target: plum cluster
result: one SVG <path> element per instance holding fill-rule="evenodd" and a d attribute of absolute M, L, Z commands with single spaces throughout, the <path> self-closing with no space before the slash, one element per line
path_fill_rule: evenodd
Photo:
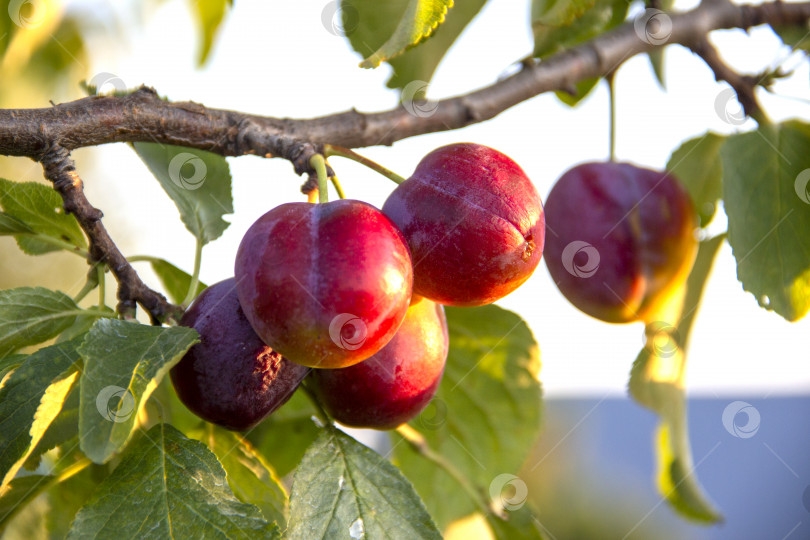
<path fill-rule="evenodd" d="M 358 200 L 341 200 L 319 204 L 285 203 L 262 215 L 247 231 L 236 254 L 235 277 L 210 286 L 194 302 L 180 322 L 197 330 L 201 339 L 170 372 L 179 398 L 201 418 L 235 430 L 248 430 L 288 400 L 304 378 L 327 412 L 336 420 L 348 426 L 390 429 L 418 415 L 431 400 L 441 380 L 448 353 L 448 334 L 443 305 L 470 306 L 485 305 L 505 296 L 526 281 L 539 264 L 544 245 L 545 221 L 540 196 L 521 168 L 505 154 L 479 144 L 463 143 L 438 148 L 423 158 L 412 175 L 394 190 L 381 210 Z"/>

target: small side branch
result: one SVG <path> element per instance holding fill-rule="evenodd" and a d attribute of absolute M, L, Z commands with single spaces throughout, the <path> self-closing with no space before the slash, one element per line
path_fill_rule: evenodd
<path fill-rule="evenodd" d="M 164 296 L 148 287 L 140 278 L 112 240 L 102 223 L 102 212 L 91 205 L 84 194 L 82 181 L 75 169 L 75 165 L 67 150 L 59 146 L 51 146 L 39 159 L 43 166 L 45 177 L 52 182 L 54 188 L 62 198 L 65 211 L 74 215 L 89 240 L 91 263 L 105 263 L 118 281 L 118 311 L 124 318 L 131 318 L 135 316 L 136 303 L 141 305 L 149 314 L 154 325 L 171 320 L 178 320 L 182 313 L 182 309 L 168 302 Z"/>

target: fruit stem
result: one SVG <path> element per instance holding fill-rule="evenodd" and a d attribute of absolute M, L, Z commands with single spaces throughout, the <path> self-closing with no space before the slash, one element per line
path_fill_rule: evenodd
<path fill-rule="evenodd" d="M 92 277 L 89 273 L 85 284 L 83 287 L 73 298 L 74 303 L 78 304 L 82 300 L 94 289 L 98 286 L 96 275 L 94 271 L 92 271 Z"/>
<path fill-rule="evenodd" d="M 335 189 L 338 194 L 339 198 L 344 199 L 346 198 L 345 193 L 343 190 L 342 186 L 339 181 L 337 175 L 332 175 L 330 178 Z M 329 165 L 328 160 L 325 160 L 328 167 Z"/>
<path fill-rule="evenodd" d="M 615 85 L 615 71 L 612 71 L 606 75 L 606 80 L 608 84 L 609 100 L 609 159 L 612 163 L 616 161 L 616 154 L 615 150 L 616 142 L 616 108 Z"/>
<path fill-rule="evenodd" d="M 309 388 L 305 381 L 299 385 L 307 396 L 313 405 L 316 411 L 316 415 L 323 425 L 324 427 L 332 425 L 332 420 L 323 408 L 314 392 Z"/>
<path fill-rule="evenodd" d="M 310 160 L 310 165 L 316 170 L 318 181 L 319 203 L 324 203 L 328 202 L 328 184 L 327 186 L 328 179 L 326 166 L 324 156 L 320 154 L 314 154 Z"/>
<path fill-rule="evenodd" d="M 392 171 L 365 157 L 360 155 L 350 149 L 338 146 L 326 144 L 324 148 L 325 157 L 336 156 L 347 158 L 355 161 L 368 167 L 398 184 L 400 184 L 406 180 Z"/>
<path fill-rule="evenodd" d="M 106 280 L 104 267 L 102 264 L 98 264 L 96 267 L 98 286 L 98 308 L 104 308 L 106 304 L 105 299 L 106 291 L 105 282 Z"/>
<path fill-rule="evenodd" d="M 451 476 L 464 490 L 472 500 L 485 515 L 494 515 L 502 519 L 505 517 L 496 511 L 489 503 L 485 495 L 472 484 L 468 478 L 443 456 L 432 449 L 423 435 L 407 424 L 403 424 L 396 428 L 397 433 L 418 453 L 425 458 L 441 468 Z"/>
<path fill-rule="evenodd" d="M 184 300 L 181 305 L 188 306 L 195 297 L 199 284 L 199 277 L 201 266 L 202 251 L 204 244 L 201 238 L 198 237 L 196 242 L 194 266 L 190 284 L 188 292 Z"/>

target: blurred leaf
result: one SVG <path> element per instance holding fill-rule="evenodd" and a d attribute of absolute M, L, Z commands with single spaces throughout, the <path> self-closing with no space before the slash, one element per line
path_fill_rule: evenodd
<path fill-rule="evenodd" d="M 249 442 L 240 435 L 211 424 L 206 424 L 207 431 L 201 438 L 216 455 L 226 472 L 229 484 L 233 492 L 240 501 L 258 506 L 267 521 L 274 521 L 282 527 L 286 526 L 286 516 L 288 497 L 285 490 L 272 467 L 262 458 Z"/>
<path fill-rule="evenodd" d="M 397 27 L 387 40 L 375 51 L 361 62 L 360 66 L 366 68 L 377 68 L 381 62 L 400 54 L 408 48 L 417 44 L 431 35 L 444 20 L 448 11 L 453 5 L 453 0 L 408 0 L 405 8 L 399 17 Z"/>
<path fill-rule="evenodd" d="M 662 90 L 666 90 L 666 86 L 664 64 L 664 56 L 665 48 L 661 47 L 652 50 L 647 53 L 648 58 L 654 74 Z"/>
<path fill-rule="evenodd" d="M 7 214 L 23 224 L 33 231 L 79 248 L 84 249 L 87 245 L 85 238 L 74 216 L 65 214 L 62 208 L 62 199 L 56 191 L 46 185 L 33 182 L 14 182 L 0 178 L 0 205 Z M 17 235 L 18 246 L 27 254 L 36 255 L 58 250 L 62 248 L 28 235 Z M 4 226 L 20 226 L 3 219 Z"/>
<path fill-rule="evenodd" d="M 297 466 L 307 448 L 312 444 L 319 434 L 320 430 L 313 420 L 315 411 L 310 401 L 302 392 L 295 392 L 288 402 L 246 434 L 247 438 L 274 468 L 279 476 L 285 476 Z"/>
<path fill-rule="evenodd" d="M 68 15 L 61 22 L 54 32 L 34 51 L 26 67 L 43 80 L 59 80 L 66 83 L 69 78 L 74 85 L 76 76 L 84 76 L 87 72 L 87 66 L 91 63 L 86 48 L 83 34 L 82 19 Z"/>
<path fill-rule="evenodd" d="M 573 95 L 567 92 L 559 91 L 555 92 L 557 98 L 565 104 L 571 107 L 575 106 L 583 99 L 588 96 L 601 79 L 597 78 L 590 78 L 577 82 L 574 86 L 575 92 Z"/>
<path fill-rule="evenodd" d="M 123 448 L 130 438 L 139 414 L 153 390 L 172 366 L 177 363 L 191 346 L 199 341 L 197 332 L 191 328 L 179 327 L 154 327 L 112 319 L 101 319 L 94 324 L 79 351 L 84 363 L 80 389 L 79 429 L 81 449 L 95 463 L 104 463 Z"/>
<path fill-rule="evenodd" d="M 35 232 L 23 222 L 12 216 L 3 212 L 0 212 L 0 236 L 14 235 L 22 233 L 25 234 L 35 234 Z"/>
<path fill-rule="evenodd" d="M 40 349 L 31 355 L 13 372 L 0 390 L 0 488 L 8 484 L 34 449 L 60 411 L 71 388 L 78 378 L 78 356 L 77 349 L 80 339 Z"/>
<path fill-rule="evenodd" d="M 18 511 L 39 495 L 42 491 L 48 487 L 55 477 L 50 475 L 43 475 L 35 474 L 15 478 L 0 490 L 0 533 L 2 533 L 6 526 Z"/>
<path fill-rule="evenodd" d="M 195 0 L 191 2 L 193 9 L 201 28 L 202 40 L 198 57 L 198 67 L 202 67 L 208 58 L 214 41 L 224 17 L 227 7 L 232 3 L 228 0 Z"/>
<path fill-rule="evenodd" d="M 3 384 L 2 382 L 6 375 L 8 373 L 22 364 L 28 356 L 23 354 L 12 354 L 0 359 L 0 388 L 2 388 Z"/>
<path fill-rule="evenodd" d="M 630 395 L 637 402 L 655 412 L 660 418 L 656 448 L 658 467 L 658 487 L 661 494 L 679 513 L 694 520 L 709 523 L 722 522 L 722 517 L 704 495 L 696 476 L 691 453 L 688 433 L 684 379 L 687 346 L 693 322 L 717 252 L 725 239 L 725 235 L 720 235 L 700 243 L 696 261 L 686 283 L 680 303 L 674 311 L 679 321 L 674 324 L 663 321 L 649 323 L 645 329 L 646 343 L 633 364 L 628 387 Z"/>
<path fill-rule="evenodd" d="M 223 215 L 233 213 L 233 204 L 231 192 L 231 177 L 228 164 L 225 158 L 216 154 L 196 149 L 151 143 L 134 143 L 133 148 L 178 207 L 182 220 L 190 232 L 196 237 L 207 243 L 219 237 L 230 224 L 222 219 Z"/>
<path fill-rule="evenodd" d="M 545 58 L 557 52 L 585 42 L 619 25 L 625 20 L 629 3 L 622 0 L 533 0 L 531 15 L 535 45 L 533 55 L 538 58 Z"/>
<path fill-rule="evenodd" d="M 20 347 L 38 344 L 54 337 L 72 325 L 82 310 L 64 293 L 39 287 L 23 287 L 15 289 L 0 290 L 0 359 Z"/>
<path fill-rule="evenodd" d="M 772 26 L 773 31 L 780 37 L 785 44 L 791 47 L 795 50 L 799 50 L 810 51 L 810 20 L 806 24 L 802 25 L 778 26 Z"/>
<path fill-rule="evenodd" d="M 403 92 L 403 99 L 423 99 L 427 86 L 440 62 L 450 47 L 485 4 L 487 0 L 467 0 L 456 3 L 447 13 L 444 21 L 431 36 L 416 47 L 410 48 L 393 58 L 386 60 L 394 70 L 387 84 L 388 88 L 409 89 Z M 408 0 L 395 0 L 387 2 L 380 2 L 373 0 L 344 0 L 342 5 L 343 15 L 343 29 L 355 51 L 366 57 L 372 54 L 394 31 L 400 15 L 404 12 Z"/>
<path fill-rule="evenodd" d="M 46 518 L 46 525 L 51 537 L 60 539 L 64 538 L 80 508 L 84 506 L 93 494 L 102 480 L 108 473 L 103 467 L 91 465 L 66 479 L 62 478 L 48 486 L 45 492 L 49 503 L 49 508 Z M 77 442 L 75 451 L 69 456 L 61 457 L 59 461 L 68 460 L 74 454 L 78 457 L 80 453 Z M 66 469 L 72 466 L 68 465 Z"/>
<path fill-rule="evenodd" d="M 153 270 L 161 282 L 166 292 L 174 303 L 179 304 L 184 301 L 191 285 L 191 275 L 180 269 L 167 261 L 157 258 L 150 257 L 149 261 Z M 200 281 L 194 297 L 200 294 L 208 286 Z"/>
<path fill-rule="evenodd" d="M 330 426 L 323 430 L 304 456 L 295 474 L 290 502 L 290 522 L 284 538 L 312 540 L 353 537 L 370 540 L 386 538 L 406 538 L 410 539 L 441 538 L 440 533 L 412 486 L 393 465 L 376 453 L 334 427 Z"/>
<path fill-rule="evenodd" d="M 674 175 L 686 189 L 700 218 L 700 226 L 705 227 L 710 223 L 716 211 L 717 203 L 722 195 L 722 181 L 723 171 L 720 150 L 727 137 L 707 131 L 705 135 L 685 141 L 680 147 L 673 152 L 666 166 L 666 170 Z"/>
<path fill-rule="evenodd" d="M 539 522 L 533 515 L 527 506 L 524 505 L 519 508 L 507 512 L 507 520 L 501 519 L 491 514 L 487 515 L 487 522 L 494 533 L 496 538 L 500 539 L 519 540 L 542 540 L 545 538 L 538 526 Z"/>
<path fill-rule="evenodd" d="M 157 424 L 124 454 L 120 463 L 109 477 L 103 481 L 89 502 L 78 513 L 67 538 L 115 538 L 119 540 L 149 538 L 200 538 L 205 537 L 236 538 L 280 538 L 278 527 L 264 521 L 257 507 L 237 501 L 227 484 L 225 472 L 214 455 L 202 443 L 185 437 L 169 424 Z"/>
<path fill-rule="evenodd" d="M 540 424 L 541 388 L 537 378 L 540 367 L 539 352 L 536 341 L 525 322 L 517 315 L 493 305 L 474 308 L 446 308 L 450 341 L 450 349 L 444 376 L 434 400 L 423 413 L 409 424 L 424 436 L 430 447 L 456 466 L 475 485 L 486 492 L 498 474 L 518 472 L 539 434 Z M 446 472 L 421 457 L 408 444 L 394 444 L 394 460 L 413 483 L 441 528 L 475 510 L 472 501 L 459 495 L 460 487 Z"/>
<path fill-rule="evenodd" d="M 728 216 L 728 239 L 737 263 L 737 275 L 745 290 L 752 293 L 762 307 L 774 311 L 789 321 L 795 321 L 803 317 L 810 308 L 810 168 L 810 125 L 797 121 L 790 121 L 782 124 L 763 126 L 753 132 L 731 135 L 721 150 L 723 165 L 723 195 L 725 211 Z"/>

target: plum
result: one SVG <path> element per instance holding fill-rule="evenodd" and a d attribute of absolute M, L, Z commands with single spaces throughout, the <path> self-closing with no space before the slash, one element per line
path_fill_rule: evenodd
<path fill-rule="evenodd" d="M 386 200 L 383 210 L 403 232 L 410 248 L 414 264 L 414 293 L 446 305 L 473 306 L 488 304 L 513 291 L 528 279 L 539 263 L 543 249 L 545 228 L 542 203 L 538 192 L 521 168 L 505 154 L 486 146 L 470 143 L 459 143 L 438 148 L 425 156 L 417 166 L 412 176 L 398 186 Z"/>
<path fill-rule="evenodd" d="M 376 353 L 391 339 L 404 318 L 411 298 L 413 271 L 409 250 L 401 233 L 389 218 L 369 204 L 354 200 L 339 200 L 320 204 L 289 203 L 278 206 L 260 217 L 247 231 L 237 251 L 235 270 L 239 300 L 247 318 L 262 340 L 289 359 L 303 365 L 319 368 L 339 368 L 357 363 Z"/>
<path fill-rule="evenodd" d="M 436 391 L 442 377 L 448 353 L 448 332 L 443 306 L 426 299 L 415 297 L 400 328 L 388 344 L 373 356 L 358 364 L 346 368 L 331 370 L 313 370 L 310 379 L 312 388 L 326 410 L 334 419 L 347 426 L 380 429 L 392 429 L 418 415 L 429 403 Z"/>
<path fill-rule="evenodd" d="M 554 185 L 546 201 L 546 221 L 551 234 L 546 241 L 545 260 L 551 275 L 564 296 L 580 310 L 600 320 L 616 323 L 643 321 L 655 317 L 655 313 L 688 276 L 698 249 L 695 233 L 697 217 L 688 194 L 672 175 L 624 163 L 594 162 L 579 165 L 565 172 Z"/>
<path fill-rule="evenodd" d="M 289 361 L 264 343 L 252 329 L 242 310 L 237 297 L 235 280 L 231 278 L 212 285 L 200 294 L 182 317 L 180 324 L 193 328 L 200 334 L 200 339 L 170 371 L 170 377 L 179 398 L 190 410 L 203 419 L 229 429 L 242 431 L 253 427 L 289 399 L 310 369 Z"/>

